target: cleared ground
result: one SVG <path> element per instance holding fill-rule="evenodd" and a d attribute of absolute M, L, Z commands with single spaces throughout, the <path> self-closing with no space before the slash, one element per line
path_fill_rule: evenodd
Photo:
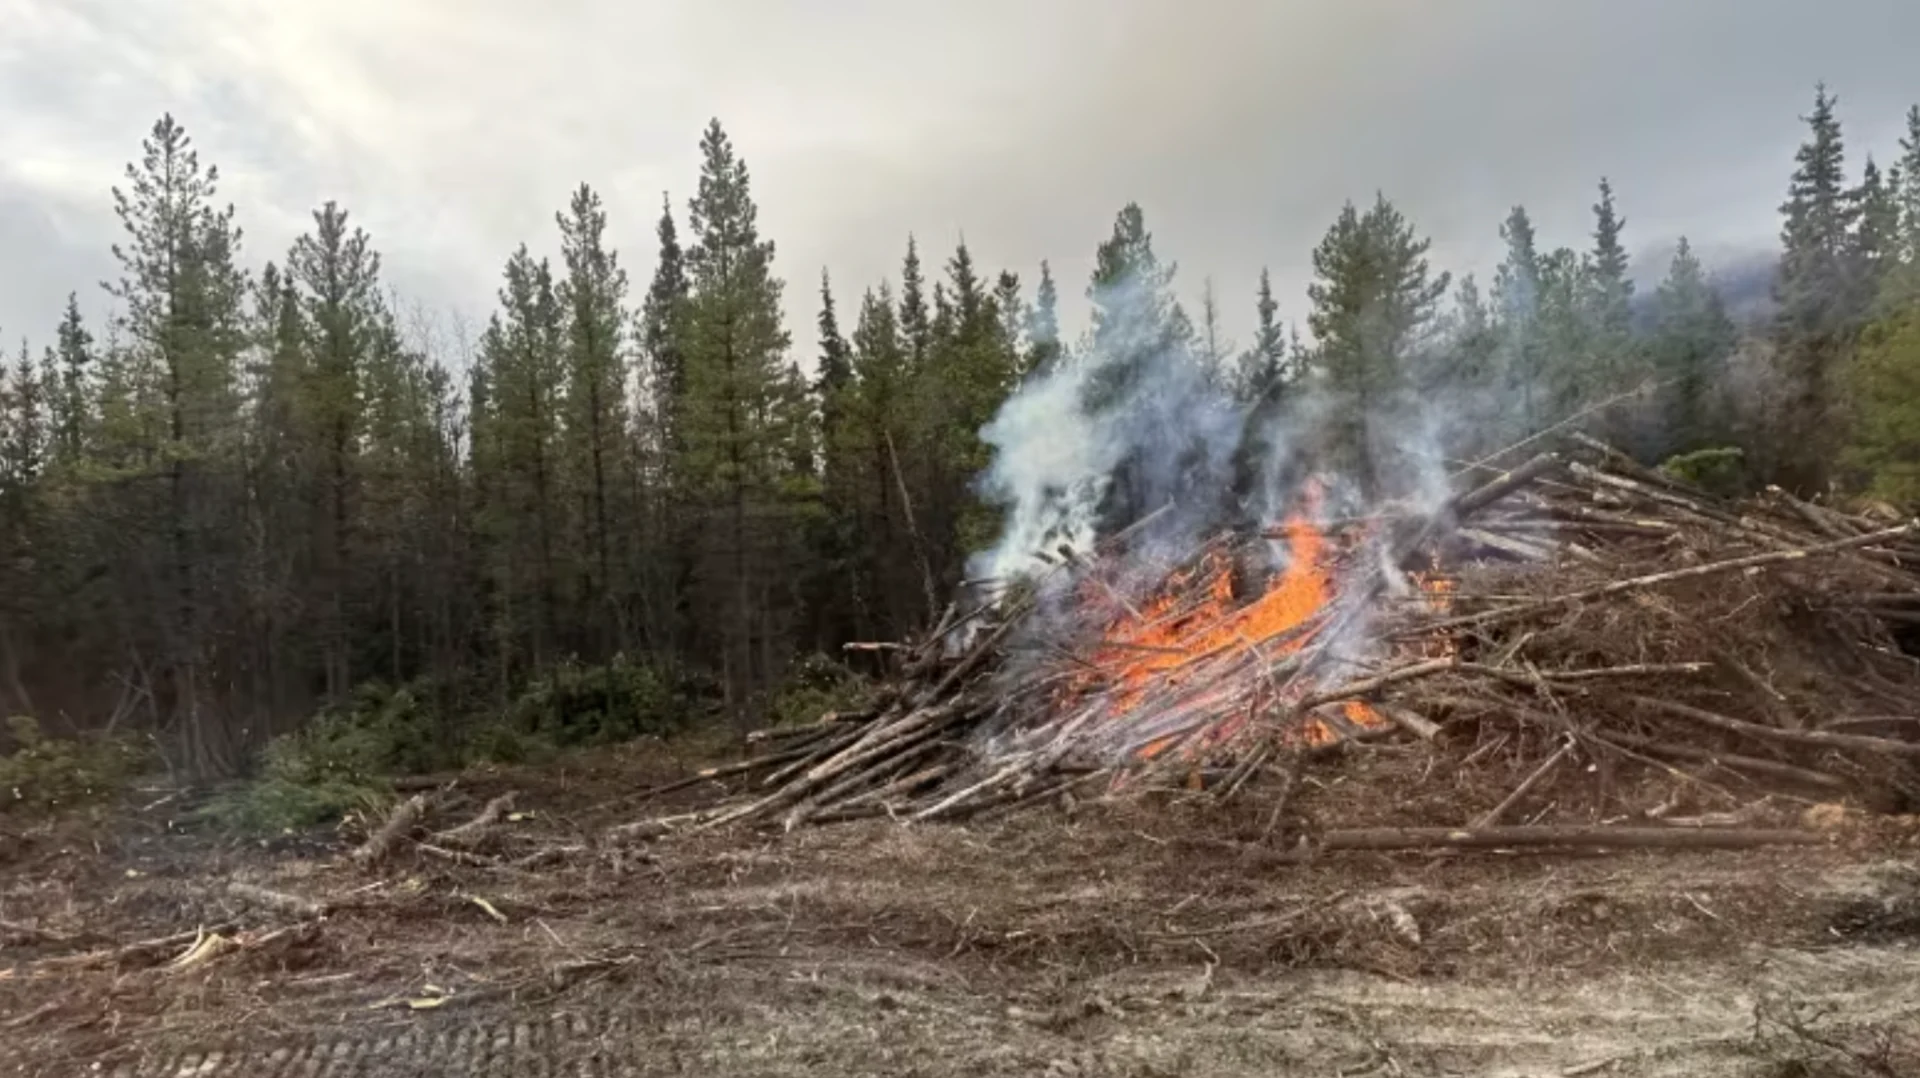
<path fill-rule="evenodd" d="M 315 835 L 241 844 L 170 824 L 186 803 L 157 790 L 105 827 L 0 822 L 0 1074 L 411 1074 L 1746 1075 L 1914 1073 L 1920 1013 L 1920 884 L 1913 830 L 1896 820 L 1813 813 L 1834 838 L 1828 846 L 1701 854 L 1343 856 L 1310 864 L 1257 868 L 1222 844 L 1258 822 L 1259 804 L 1205 812 L 1164 796 L 1124 807 L 1063 805 L 972 828 L 863 823 L 776 836 L 710 835 L 609 849 L 590 841 L 608 825 L 652 811 L 620 800 L 682 767 L 657 747 L 534 772 L 463 776 L 438 795 L 430 827 L 455 825 L 507 788 L 530 817 L 502 824 L 498 852 L 583 847 L 526 871 L 466 864 L 411 849 L 373 871 L 347 864 L 348 836 Z M 1359 770 L 1303 807 L 1357 815 L 1392 788 Z M 235 945 L 175 969 L 196 927 L 222 927 Z M 332 906 L 323 917 L 268 905 L 233 882 Z"/>

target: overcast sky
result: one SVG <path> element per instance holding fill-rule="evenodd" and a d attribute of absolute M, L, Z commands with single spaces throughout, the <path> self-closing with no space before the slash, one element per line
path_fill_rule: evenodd
<path fill-rule="evenodd" d="M 909 230 L 940 260 L 963 233 L 983 266 L 1014 268 L 1031 288 L 1041 258 L 1051 258 L 1076 330 L 1092 250 L 1125 200 L 1141 201 L 1161 252 L 1179 261 L 1189 297 L 1212 276 L 1233 335 L 1244 341 L 1259 267 L 1272 265 L 1285 319 L 1303 318 L 1308 252 L 1344 201 L 1384 190 L 1433 241 L 1444 268 L 1486 270 L 1498 258 L 1497 224 L 1512 203 L 1528 205 L 1547 245 L 1583 243 L 1596 178 L 1612 177 L 1635 250 L 1664 249 L 1683 231 L 1711 258 L 1766 248 L 1815 80 L 1839 93 L 1854 169 L 1864 149 L 1891 159 L 1905 107 L 1920 97 L 1920 2 L 1902 0 L 958 0 L 0 0 L 0 333 L 45 342 L 69 289 L 96 313 L 117 230 L 108 192 L 156 116 L 171 109 L 222 173 L 245 230 L 249 263 L 278 259 L 321 200 L 338 198 L 376 238 L 392 285 L 431 308 L 484 318 L 502 262 L 518 241 L 555 253 L 553 213 L 582 179 L 602 190 L 637 294 L 652 269 L 653 225 L 665 190 L 682 216 L 697 173 L 697 135 L 710 116 L 722 119 L 751 168 L 764 232 L 776 241 L 797 348 L 810 358 L 818 272 L 828 266 L 849 309 L 861 288 L 895 271 Z"/>

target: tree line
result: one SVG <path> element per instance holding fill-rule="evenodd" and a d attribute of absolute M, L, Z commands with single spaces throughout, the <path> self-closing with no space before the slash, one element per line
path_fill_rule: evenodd
<path fill-rule="evenodd" d="M 1430 266 L 1427 241 L 1386 197 L 1344 207 L 1314 251 L 1304 337 L 1260 278 L 1249 345 L 1226 342 L 1210 283 L 1192 316 L 1137 204 L 1123 207 L 1095 256 L 1092 326 L 1075 341 L 1061 332 L 1057 284 L 1044 262 L 1030 290 L 1015 272 L 979 266 L 964 243 L 932 265 L 909 236 L 898 274 L 841 301 L 824 270 L 817 281 L 818 356 L 802 365 L 781 319 L 786 283 L 758 223 L 747 165 L 717 120 L 703 132 L 698 186 L 681 210 L 664 201 L 645 287 L 628 276 L 599 194 L 583 183 L 556 214 L 557 260 L 521 245 L 504 261 L 494 313 L 465 349 L 404 323 L 372 238 L 332 201 L 281 257 L 250 270 L 235 209 L 219 200 L 219 174 L 170 115 L 156 121 L 111 199 L 123 227 L 108 321 L 89 326 L 72 296 L 45 349 L 0 365 L 0 710 L 73 726 L 138 722 L 195 771 L 235 770 L 261 742 L 365 680 L 464 679 L 502 697 L 558 661 L 637 657 L 710 675 L 735 721 L 752 722 L 798 657 L 903 634 L 935 617 L 961 586 L 968 558 L 1000 534 L 1002 506 L 975 481 L 991 460 L 982 432 L 1012 393 L 1071 364 L 1091 371 L 1084 409 L 1124 409 L 1148 365 L 1180 364 L 1245 425 L 1229 499 L 1247 500 L 1247 474 L 1272 436 L 1313 400 L 1313 458 L 1376 487 L 1391 483 L 1400 403 L 1444 398 L 1457 418 L 1444 449 L 1467 460 L 1553 426 L 1579 423 L 1649 459 L 1738 447 L 1745 480 L 1913 499 L 1920 489 L 1920 107 L 1910 113 L 1897 164 L 1848 177 L 1835 99 L 1821 88 L 1788 186 L 1772 314 L 1764 324 L 1738 327 L 1684 239 L 1651 297 L 1636 296 L 1613 189 L 1602 180 L 1581 244 L 1548 248 L 1520 206 L 1499 226 L 1507 254 L 1487 287 Z M 1119 464 L 1103 511 L 1117 524 L 1147 511 L 1135 479 L 1167 463 L 1135 458 Z"/>

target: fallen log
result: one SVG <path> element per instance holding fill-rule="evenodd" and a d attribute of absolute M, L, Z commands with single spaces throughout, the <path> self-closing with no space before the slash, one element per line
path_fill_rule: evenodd
<path fill-rule="evenodd" d="M 1400 706 L 1388 705 L 1376 705 L 1375 709 L 1400 728 L 1410 734 L 1425 741 L 1433 741 L 1439 734 L 1442 728 L 1419 713 Z"/>
<path fill-rule="evenodd" d="M 1774 829 L 1585 826 L 1496 826 L 1482 829 L 1423 827 L 1385 827 L 1326 831 L 1295 849 L 1281 851 L 1248 844 L 1237 844 L 1251 860 L 1290 863 L 1311 860 L 1318 852 L 1385 852 L 1448 849 L 1487 850 L 1522 849 L 1602 849 L 1667 850 L 1742 849 L 1776 845 L 1822 845 L 1830 841 L 1830 835 L 1814 831 Z"/>
<path fill-rule="evenodd" d="M 815 748 L 811 741 L 806 744 L 763 756 L 755 756 L 729 764 L 703 768 L 689 776 L 650 788 L 621 799 L 618 803 L 624 805 L 638 804 L 672 793 L 722 779 L 778 767 L 782 764 L 806 758 Z"/>
<path fill-rule="evenodd" d="M 1550 561 L 1557 551 L 1570 549 L 1566 544 L 1556 542 L 1549 545 L 1541 545 L 1480 528 L 1460 528 L 1456 533 L 1460 538 L 1483 547 L 1529 562 L 1540 563 Z"/>
<path fill-rule="evenodd" d="M 1789 730 L 1755 724 L 1678 702 L 1636 695 L 1628 698 L 1640 706 L 1758 739 L 1793 744 L 1920 758 L 1920 743 L 1854 734 L 1845 734 L 1822 730 Z"/>
<path fill-rule="evenodd" d="M 746 744 L 753 745 L 771 742 L 786 742 L 816 738 L 850 724 L 868 721 L 877 716 L 879 712 L 871 709 L 857 712 L 829 712 L 812 722 L 794 726 L 768 728 L 749 732 L 745 738 Z"/>
<path fill-rule="evenodd" d="M 1837 732 L 1845 730 L 1875 729 L 1886 730 L 1904 730 L 1920 735 L 1920 716 L 1902 715 L 1841 716 L 1818 725 L 1820 730 Z"/>
<path fill-rule="evenodd" d="M 421 842 L 414 847 L 418 852 L 457 864 L 475 867 L 498 867 L 501 863 L 500 858 L 471 852 L 467 850 L 447 848 L 435 845 L 430 842 Z"/>
<path fill-rule="evenodd" d="M 228 894 L 247 902 L 280 912 L 288 913 L 303 919 L 312 920 L 324 917 L 330 910 L 330 906 L 326 903 L 236 880 L 228 882 L 225 889 Z"/>
<path fill-rule="evenodd" d="M 1829 773 L 1769 760 L 1732 753 L 1681 745 L 1614 732 L 1609 740 L 1656 755 L 1711 764 L 1804 785 L 1842 792 L 1852 789 L 1854 784 L 1843 778 Z"/>
<path fill-rule="evenodd" d="M 238 922 L 224 921 L 213 925 L 113 947 L 70 955 L 55 956 L 38 960 L 28 968 L 33 971 L 93 966 L 107 964 L 116 965 L 131 958 L 152 952 L 192 944 L 206 936 L 238 931 Z"/>
<path fill-rule="evenodd" d="M 1015 610 L 1009 612 L 1005 620 L 977 644 L 964 659 L 946 674 L 927 696 L 927 700 L 938 700 L 977 668 L 1021 621 L 1032 608 L 1032 602 L 1028 601 Z"/>
<path fill-rule="evenodd" d="M 797 775 L 810 769 L 830 756 L 843 750 L 859 741 L 863 735 L 861 727 L 808 742 L 777 759 L 769 757 L 768 764 L 785 762 L 779 768 L 759 779 L 762 788 L 772 788 L 782 785 Z"/>
<path fill-rule="evenodd" d="M 1575 744 L 1569 740 L 1543 762 L 1518 785 L 1509 795 L 1493 808 L 1475 820 L 1469 827 L 1474 831 L 1485 831 L 1491 829 L 1569 755 L 1574 751 Z"/>
<path fill-rule="evenodd" d="M 1484 626 L 1543 613 L 1559 607 L 1677 581 L 1734 572 L 1811 558 L 1920 533 L 1920 521 L 1847 539 L 1713 562 L 1634 577 L 1517 605 L 1427 622 L 1403 631 L 1400 636 L 1429 635 L 1442 630 L 1471 626 Z"/>
<path fill-rule="evenodd" d="M 1378 675 L 1349 682 L 1335 688 L 1309 695 L 1292 707 L 1296 715 L 1328 703 L 1361 698 L 1388 686 L 1449 671 L 1456 668 L 1457 662 L 1449 657 L 1406 664 Z"/>
<path fill-rule="evenodd" d="M 443 847 L 470 848 L 484 840 L 487 832 L 507 815 L 515 800 L 516 792 L 510 791 L 488 801 L 474 818 L 460 825 L 435 833 L 432 837 L 433 842 Z"/>
<path fill-rule="evenodd" d="M 1463 519 L 1521 489 L 1564 463 L 1559 454 L 1549 452 L 1539 454 L 1513 469 L 1503 473 L 1477 487 L 1451 499 L 1442 514 L 1457 519 Z"/>
<path fill-rule="evenodd" d="M 75 940 L 74 936 L 35 925 L 0 919 L 0 934 L 11 935 L 26 939 L 52 943 L 66 943 Z"/>
<path fill-rule="evenodd" d="M 1476 829 L 1422 828 L 1368 828 L 1323 832 L 1317 844 L 1323 850 L 1385 850 L 1438 848 L 1489 849 L 1531 847 L 1596 847 L 1660 849 L 1701 848 L 1735 849 L 1771 845 L 1818 845 L 1828 842 L 1830 837 L 1820 832 L 1778 829 L 1724 829 L 1587 826 L 1513 826 Z"/>
<path fill-rule="evenodd" d="M 420 822 L 428 810 L 425 795 L 416 795 L 397 807 L 364 844 L 352 852 L 351 859 L 362 868 L 370 867 L 386 859 L 408 832 Z"/>

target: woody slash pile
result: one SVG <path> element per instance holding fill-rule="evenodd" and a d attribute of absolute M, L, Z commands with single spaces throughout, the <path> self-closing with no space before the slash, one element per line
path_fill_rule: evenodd
<path fill-rule="evenodd" d="M 1727 846 L 1810 840 L 1807 832 L 1734 826 L 1610 826 L 1605 798 L 1582 798 L 1583 813 L 1506 826 L 1514 810 L 1566 775 L 1631 767 L 1672 771 L 1758 798 L 1845 800 L 1892 810 L 1920 801 L 1920 618 L 1920 525 L 1871 506 L 1851 513 L 1774 491 L 1738 503 L 1714 496 L 1580 435 L 1509 470 L 1484 466 L 1459 473 L 1454 494 L 1426 512 L 1389 506 L 1362 518 L 1322 519 L 1310 488 L 1297 512 L 1273 528 L 1203 538 L 1178 551 L 1131 545 L 1137 529 L 1110 537 L 1096 551 L 1051 551 L 1038 578 L 987 582 L 985 598 L 948 614 L 918 641 L 885 647 L 894 675 L 871 709 L 753 735 L 754 754 L 676 785 L 712 785 L 718 801 L 695 812 L 635 821 L 627 832 L 648 835 L 740 825 L 797 826 L 880 815 L 921 822 L 997 815 L 1039 803 L 1163 790 L 1219 801 L 1262 790 L 1263 839 L 1298 850 L 1446 846 Z M 1314 766 L 1362 742 L 1422 740 L 1456 766 L 1499 752 L 1524 755 L 1523 780 L 1477 818 L 1389 828 L 1330 829 L 1288 812 L 1289 795 Z"/>

